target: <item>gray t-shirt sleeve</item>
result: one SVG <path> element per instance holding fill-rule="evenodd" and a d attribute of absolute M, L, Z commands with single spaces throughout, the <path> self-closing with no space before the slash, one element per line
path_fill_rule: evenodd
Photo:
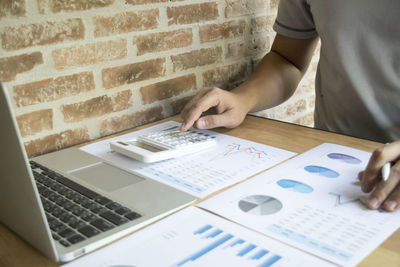
<path fill-rule="evenodd" d="M 309 6 L 306 0 L 280 0 L 277 17 L 273 26 L 273 28 L 277 33 L 287 37 L 299 39 L 303 39 L 312 38 L 318 36 L 315 26 L 312 14 Z"/>

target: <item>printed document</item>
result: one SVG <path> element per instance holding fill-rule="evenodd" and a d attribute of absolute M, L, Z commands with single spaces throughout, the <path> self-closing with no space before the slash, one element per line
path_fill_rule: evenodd
<path fill-rule="evenodd" d="M 110 140 L 129 140 L 139 135 L 170 128 L 181 124 L 174 121 L 168 121 L 164 123 L 138 131 L 88 145 L 81 148 L 83 150 L 111 162 L 120 167 L 134 172 L 139 175 L 159 181 L 198 197 L 202 198 L 225 187 L 229 186 L 267 169 L 295 155 L 295 153 L 281 149 L 261 144 L 219 133 L 211 131 L 202 131 L 214 137 L 217 142 L 216 146 L 201 152 L 182 157 L 162 161 L 155 163 L 144 163 L 112 151 L 109 146 Z"/>
<path fill-rule="evenodd" d="M 119 266 L 152 267 L 157 266 L 161 267 L 165 266 L 176 267 L 196 266 L 265 267 L 274 266 L 278 267 L 291 266 L 317 266 L 322 267 L 334 265 L 276 241 L 204 211 L 194 207 L 190 207 L 171 216 L 100 250 L 76 260 L 63 266 L 69 267 L 80 266 L 103 267 Z"/>
<path fill-rule="evenodd" d="M 354 266 L 370 253 L 400 227 L 400 212 L 389 213 L 382 210 L 368 210 L 363 203 L 367 195 L 362 193 L 357 177 L 359 172 L 365 169 L 371 155 L 370 153 L 342 146 L 325 143 L 255 177 L 223 192 L 214 197 L 199 204 L 200 207 L 257 231 L 278 240 L 340 265 L 349 266 Z"/>

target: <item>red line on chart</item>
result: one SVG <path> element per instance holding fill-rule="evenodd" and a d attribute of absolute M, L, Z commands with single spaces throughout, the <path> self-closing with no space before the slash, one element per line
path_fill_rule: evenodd
<path fill-rule="evenodd" d="M 228 151 L 225 152 L 224 155 L 225 156 L 241 152 L 246 152 L 249 154 L 254 154 L 257 158 L 261 159 L 264 156 L 269 156 L 263 151 L 255 149 L 257 148 L 252 147 L 244 148 L 242 149 L 240 144 L 233 143 L 229 145 L 228 146 Z"/>

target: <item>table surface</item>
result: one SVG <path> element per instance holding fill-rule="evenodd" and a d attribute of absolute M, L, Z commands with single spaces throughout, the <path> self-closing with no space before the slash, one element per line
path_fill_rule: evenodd
<path fill-rule="evenodd" d="M 239 127 L 232 129 L 215 129 L 215 131 L 260 143 L 300 153 L 304 152 L 320 144 L 327 142 L 343 145 L 371 152 L 382 144 L 375 142 L 342 135 L 277 121 L 251 116 L 247 116 L 245 120 Z M 57 266 L 59 265 L 48 259 L 0 223 L 0 266 Z M 358 265 L 364 267 L 380 266 L 391 267 L 400 266 L 400 229 L 399 229 L 366 258 Z M 171 119 L 179 121 L 179 117 L 176 116 L 171 118 L 136 128 L 131 131 L 141 129 Z M 118 134 L 124 134 L 130 132 L 126 131 Z"/>

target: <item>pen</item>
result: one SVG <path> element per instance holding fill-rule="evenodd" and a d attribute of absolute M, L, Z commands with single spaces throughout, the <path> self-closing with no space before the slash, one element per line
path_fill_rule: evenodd
<path fill-rule="evenodd" d="M 383 181 L 387 181 L 388 179 L 389 178 L 391 165 L 390 162 L 387 162 L 382 168 L 381 172 Z"/>

